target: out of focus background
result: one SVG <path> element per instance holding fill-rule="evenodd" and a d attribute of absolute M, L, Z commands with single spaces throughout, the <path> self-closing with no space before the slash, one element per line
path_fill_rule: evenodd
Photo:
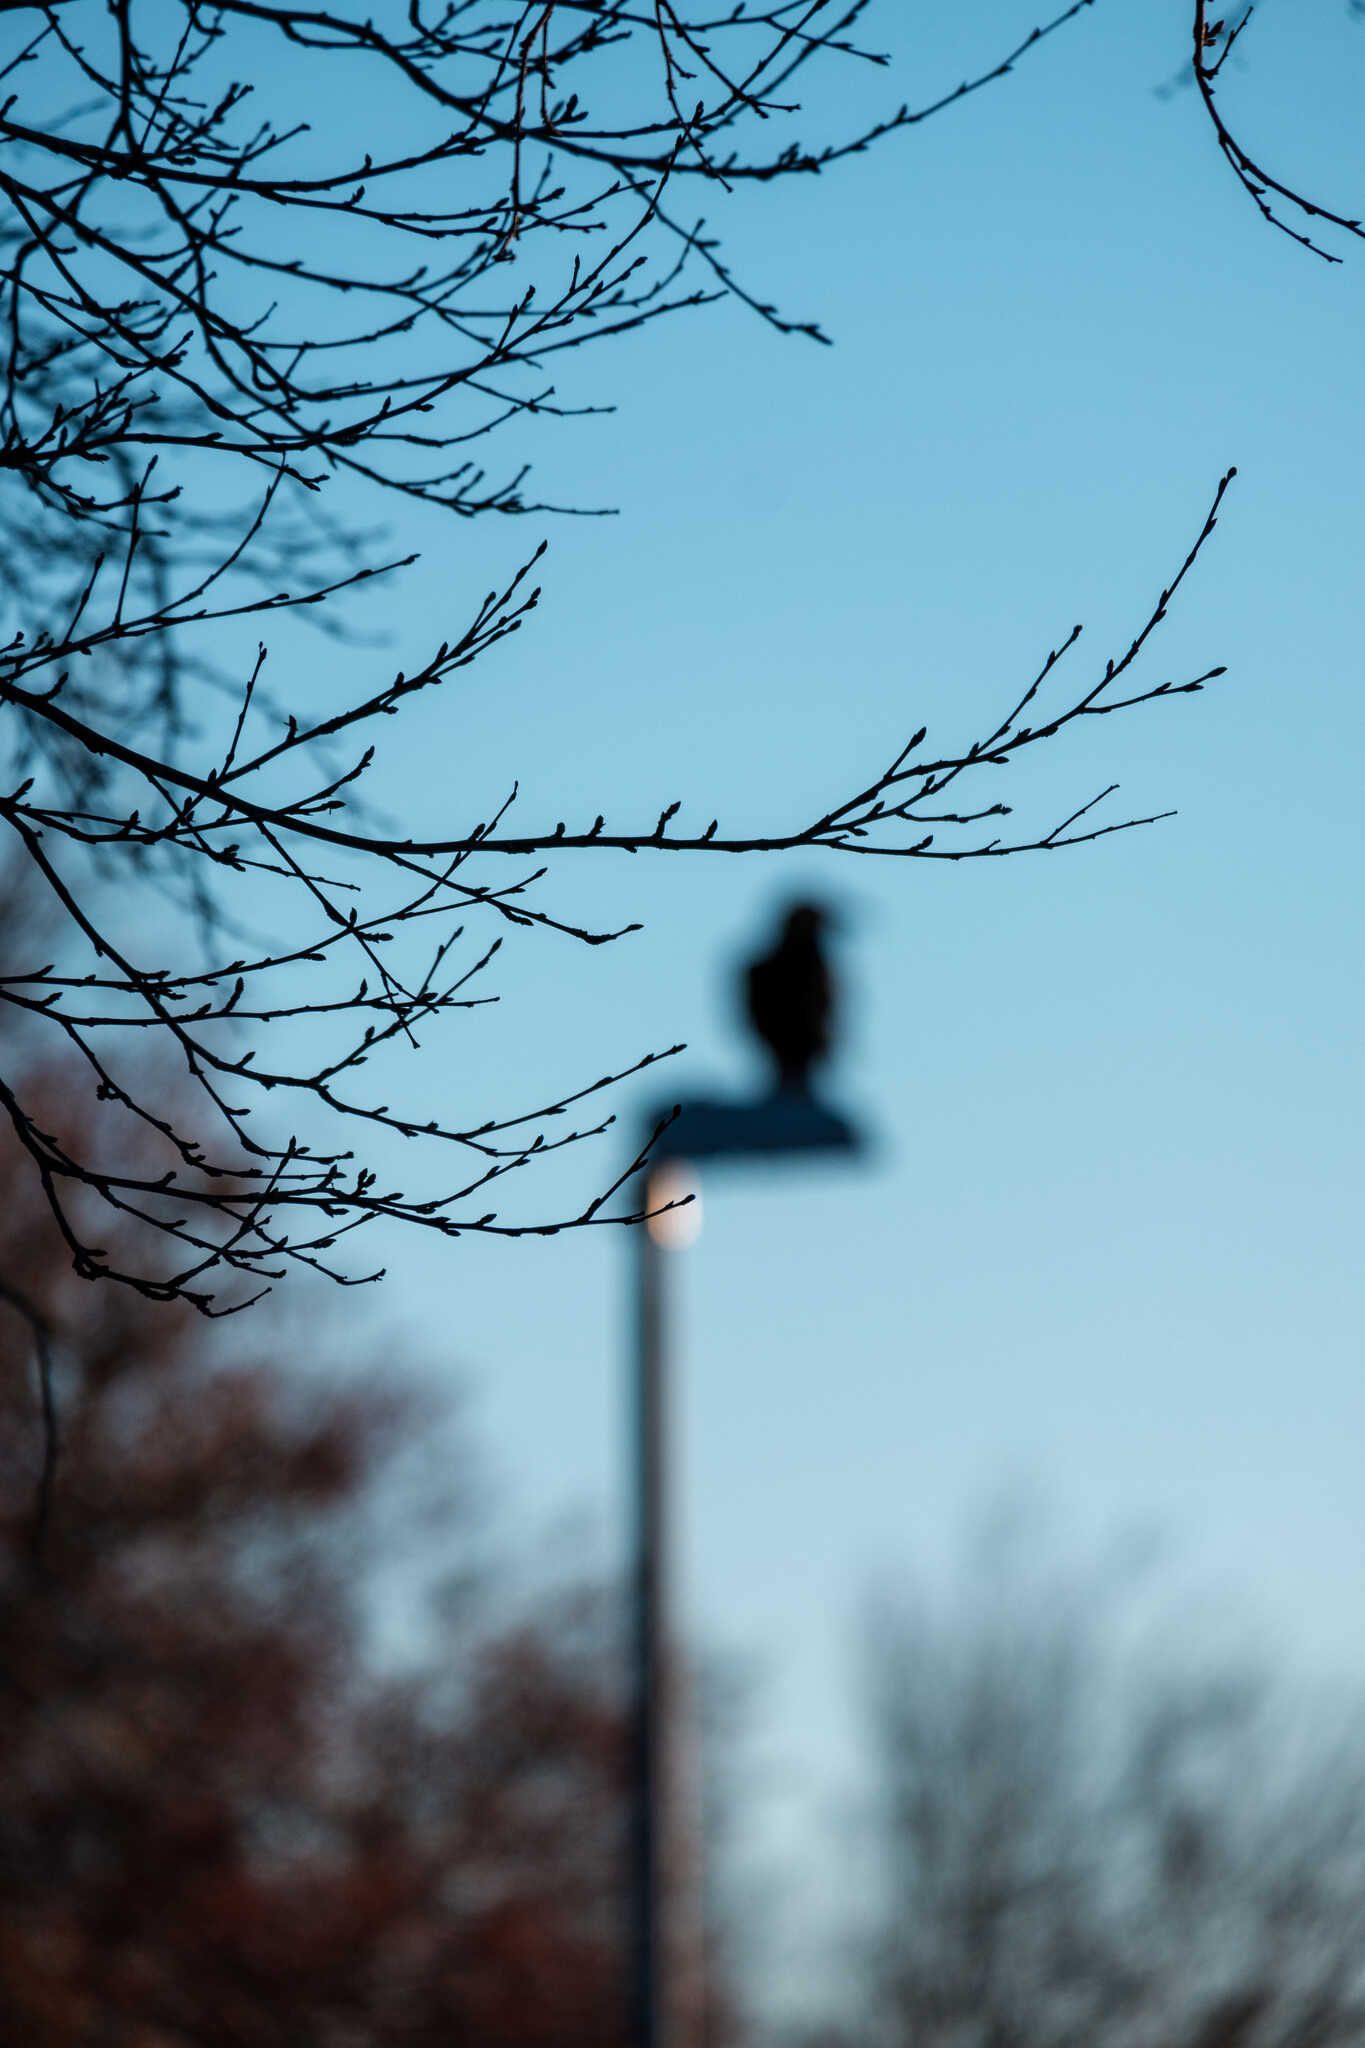
<path fill-rule="evenodd" d="M 733 198 L 726 231 L 753 287 L 822 322 L 833 347 L 781 335 L 730 303 L 627 336 L 564 382 L 614 413 L 540 427 L 540 489 L 617 516 L 529 522 L 550 538 L 537 619 L 466 683 L 456 714 L 419 704 L 397 730 L 381 794 L 428 817 L 485 815 L 512 782 L 535 817 L 687 809 L 779 833 L 864 781 L 916 725 L 964 739 L 1005 710 L 1077 620 L 1079 668 L 1122 652 L 1190 547 L 1226 466 L 1239 468 L 1218 528 L 1146 660 L 1175 679 L 1226 663 L 1216 688 L 1064 736 L 1030 770 L 1022 801 L 1043 829 L 1115 779 L 1130 810 L 1177 815 L 1079 849 L 960 864 L 828 856 L 608 856 L 550 872 L 545 905 L 643 931 L 593 954 L 546 939 L 504 952 L 500 1003 L 461 1022 L 435 1105 L 542 1100 L 679 1039 L 687 1049 L 631 1099 L 610 1135 L 544 1171 L 568 1202 L 624 1166 L 644 1111 L 676 1091 L 754 1091 L 762 1074 L 740 1027 L 739 968 L 794 897 L 836 905 L 843 1025 L 828 1092 L 874 1136 L 867 1160 L 704 1172 L 701 1234 L 668 1262 L 675 1328 L 677 1573 L 691 1661 L 711 2039 L 1002 2048 L 1086 2041 L 1185 2048 L 1302 2048 L 1362 2038 L 1365 1911 L 1365 1528 L 1359 1080 L 1365 248 L 1330 266 L 1267 227 L 1223 163 L 1189 84 L 1184 0 L 1098 1 L 1007 79 L 823 176 Z M 0 1438 L 6 1522 L 0 1985 L 16 2046 L 606 2042 L 618 2037 L 629 1241 L 610 1228 L 521 1241 L 395 1239 L 381 1289 L 292 1291 L 250 1323 L 212 1331 L 78 1288 L 9 1161 L 1 1227 L 74 1330 L 46 1594 L 26 1562 L 34 1396 L 16 1372 Z M 1347 214 L 1365 204 L 1365 25 L 1342 0 L 1265 0 L 1220 89 L 1269 162 Z M 883 12 L 890 71 L 834 73 L 840 116 L 948 90 L 1034 26 L 1032 0 Z M 521 559 L 526 522 L 438 528 L 412 513 L 422 555 L 392 612 L 381 590 L 356 615 L 401 660 Z M 346 677 L 372 657 L 282 629 L 278 646 Z"/>

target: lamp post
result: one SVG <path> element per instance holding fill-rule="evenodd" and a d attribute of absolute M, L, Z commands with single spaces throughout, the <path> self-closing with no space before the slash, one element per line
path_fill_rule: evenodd
<path fill-rule="evenodd" d="M 665 1949 L 672 1777 L 668 1749 L 668 1625 L 665 1566 L 667 1405 L 669 1395 L 664 1294 L 666 1249 L 657 1230 L 667 1216 L 653 1216 L 635 1231 L 634 1356 L 631 1422 L 634 1464 L 632 1629 L 634 1666 L 631 1741 L 630 1855 L 631 1859 L 633 2041 L 641 2048 L 674 2048 L 673 1956 Z M 659 1207 L 658 1170 L 642 1176 L 645 1212 Z"/>
<path fill-rule="evenodd" d="M 631 2048 L 696 2048 L 682 2037 L 681 1960 L 676 1928 L 681 1840 L 677 1820 L 674 1691 L 669 1624 L 670 1554 L 669 1422 L 671 1363 L 668 1344 L 667 1273 L 670 1253 L 695 1237 L 697 1205 L 659 1211 L 680 1192 L 680 1163 L 810 1153 L 859 1154 L 866 1144 L 854 1125 L 804 1092 L 782 1091 L 750 1104 L 698 1097 L 683 1101 L 655 1144 L 640 1184 L 647 1221 L 629 1234 L 634 1254 L 633 1345 L 631 1381 L 633 1695 L 630 1758 Z"/>

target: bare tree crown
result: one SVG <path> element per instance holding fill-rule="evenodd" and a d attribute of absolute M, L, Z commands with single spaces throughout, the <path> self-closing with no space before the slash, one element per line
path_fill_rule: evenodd
<path fill-rule="evenodd" d="M 363 785 L 388 719 L 522 630 L 537 605 L 536 548 L 435 647 L 322 710 L 271 668 L 263 639 L 242 670 L 214 655 L 223 635 L 291 611 L 328 621 L 358 583 L 399 575 L 409 558 L 352 522 L 362 495 L 455 517 L 544 513 L 521 463 L 497 467 L 499 437 L 569 407 L 554 386 L 556 357 L 728 294 L 780 332 L 824 337 L 749 289 L 707 219 L 733 189 L 810 175 L 970 96 L 1091 7 L 1080 0 L 927 107 L 893 106 L 871 127 L 807 143 L 796 129 L 799 96 L 826 66 L 884 62 L 863 38 L 868 0 L 744 4 L 713 14 L 669 0 L 562 0 L 507 8 L 476 0 L 378 13 L 272 4 L 56 0 L 1 9 L 0 216 L 7 350 L 0 414 L 0 483 L 9 533 L 0 688 L 7 750 L 0 804 L 14 862 L 45 900 L 55 936 L 7 945 L 0 990 L 11 1019 L 61 1042 L 108 1111 L 110 1142 L 97 1147 L 27 1100 L 20 1066 L 7 1061 L 0 1099 L 81 1272 L 218 1312 L 244 1305 L 297 1265 L 350 1281 L 376 1276 L 342 1241 L 384 1218 L 455 1236 L 617 1222 L 636 1159 L 568 1215 L 507 1214 L 502 1183 L 546 1153 L 607 1129 L 600 1103 L 619 1071 L 465 1122 L 367 1094 L 365 1060 L 492 996 L 489 971 L 506 934 L 556 931 L 592 947 L 621 935 L 550 913 L 534 893 L 550 859 L 603 852 L 725 854 L 792 849 L 948 862 L 1070 847 L 1150 818 L 1107 819 L 1089 795 L 1061 820 L 1015 826 L 1000 774 L 1070 726 L 1204 687 L 1223 670 L 1155 678 L 1140 664 L 1214 526 L 1230 477 L 1128 644 L 1063 687 L 1079 626 L 1030 671 L 990 731 L 933 742 L 923 728 L 816 816 L 781 822 L 684 817 L 681 801 L 643 818 L 523 820 L 512 791 L 455 793 L 468 815 L 440 837 L 409 836 L 368 811 Z M 360 1148 L 378 1130 L 418 1140 L 444 1164 L 435 1194 L 390 1188 Z M 150 1043 L 173 1055 L 173 1093 L 143 1057 Z M 100 1218 L 144 1225 L 137 1258 L 109 1251 L 131 1241 Z"/>

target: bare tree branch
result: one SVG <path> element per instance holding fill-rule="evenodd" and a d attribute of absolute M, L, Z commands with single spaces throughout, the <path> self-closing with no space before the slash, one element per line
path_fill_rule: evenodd
<path fill-rule="evenodd" d="M 134 10 L 130 0 L 56 0 L 7 15 L 19 39 L 0 55 L 0 250 L 8 343 L 0 392 L 0 502 L 14 545 L 0 571 L 14 626 L 0 652 L 0 825 L 52 923 L 40 942 L 7 934 L 0 998 L 13 1025 L 60 1047 L 107 1121 L 60 1128 L 7 1067 L 0 1102 L 81 1275 L 231 1313 L 300 1266 L 351 1284 L 378 1276 L 349 1241 L 376 1223 L 406 1222 L 448 1236 L 530 1234 L 628 1221 L 612 1203 L 631 1178 L 599 1172 L 590 1195 L 551 1218 L 513 1198 L 529 1165 L 608 1131 L 610 1089 L 666 1053 L 621 1058 L 533 1103 L 432 1108 L 368 1088 L 362 1069 L 498 997 L 491 980 L 507 934 L 604 944 L 624 935 L 542 901 L 549 863 L 596 853 L 737 855 L 802 849 L 939 862 L 1058 850 L 1152 821 L 1144 812 L 1104 822 L 1090 794 L 1059 820 L 1010 826 L 994 775 L 1084 721 L 1201 689 L 1223 670 L 1144 683 L 1133 671 L 1213 529 L 1229 477 L 1194 544 L 1127 649 L 1070 694 L 1054 694 L 1072 632 L 991 730 L 929 749 L 922 730 L 858 787 L 803 822 L 686 825 L 680 802 L 610 827 L 603 814 L 520 826 L 515 786 L 428 838 L 366 799 L 386 722 L 519 634 L 538 608 L 538 546 L 431 651 L 318 710 L 259 640 L 239 661 L 231 635 L 286 614 L 346 633 L 350 596 L 413 562 L 351 509 L 372 502 L 463 517 L 544 512 L 520 462 L 492 472 L 480 445 L 511 428 L 598 409 L 557 391 L 548 360 L 729 294 L 779 330 L 823 338 L 740 279 L 713 230 L 677 211 L 698 178 L 714 196 L 817 172 L 996 83 L 1092 4 L 1078 0 L 952 90 L 811 144 L 796 138 L 797 92 L 830 64 L 886 65 L 860 38 L 871 0 L 751 0 L 715 15 L 675 0 L 569 0 L 502 9 L 478 0 L 380 14 L 252 0 Z M 391 1186 L 358 1147 L 393 1135 L 414 1142 L 435 1178 L 418 1193 Z M 298 117 L 340 91 L 362 121 Z"/>
<path fill-rule="evenodd" d="M 1302 247 L 1331 264 L 1344 260 L 1316 239 L 1319 228 L 1308 229 L 1295 223 L 1320 223 L 1323 230 L 1336 229 L 1354 240 L 1365 240 L 1365 224 L 1308 198 L 1303 192 L 1279 179 L 1248 153 L 1227 124 L 1216 101 L 1215 87 L 1227 58 L 1255 16 L 1255 5 L 1244 5 L 1234 18 L 1216 17 L 1207 0 L 1194 0 L 1192 74 L 1224 159 L 1267 223 Z"/>

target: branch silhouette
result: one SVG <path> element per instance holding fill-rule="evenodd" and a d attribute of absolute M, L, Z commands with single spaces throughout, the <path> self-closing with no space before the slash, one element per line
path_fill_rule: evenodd
<path fill-rule="evenodd" d="M 1226 121 L 1216 99 L 1216 84 L 1229 55 L 1249 26 L 1256 12 L 1255 4 L 1242 6 L 1234 18 L 1217 16 L 1206 0 L 1194 0 L 1192 74 L 1223 158 L 1267 224 L 1324 261 L 1335 264 L 1344 260 L 1316 238 L 1321 231 L 1335 229 L 1352 240 L 1365 241 L 1365 225 L 1360 218 L 1337 213 L 1273 174 L 1246 150 Z M 1365 12 L 1351 0 L 1350 12 Z"/>
<path fill-rule="evenodd" d="M 923 731 L 814 818 L 687 827 L 680 803 L 613 825 L 602 814 L 522 826 L 515 785 L 436 838 L 383 814 L 367 793 L 387 723 L 523 632 L 537 612 L 539 545 L 415 666 L 379 671 L 347 701 L 322 706 L 261 639 L 277 615 L 352 638 L 348 601 L 380 579 L 393 588 L 415 558 L 362 508 L 455 518 L 601 511 L 537 497 L 523 459 L 493 466 L 498 435 L 601 409 L 558 392 L 551 360 L 729 296 L 780 332 L 824 340 L 817 324 L 764 298 L 682 199 L 814 175 L 997 84 L 1093 4 L 1076 0 L 953 89 L 809 142 L 796 132 L 800 93 L 832 64 L 885 70 L 886 56 L 860 40 L 870 0 L 743 5 L 714 16 L 676 1 L 566 0 L 501 10 L 478 0 L 381 16 L 245 0 L 135 11 L 128 0 L 0 9 L 15 38 L 0 59 L 0 251 L 7 344 L 0 396 L 0 497 L 11 545 L 0 578 L 15 623 L 0 651 L 0 818 L 10 846 L 13 899 L 44 906 L 36 923 L 5 925 L 0 992 L 10 1024 L 71 1060 L 105 1119 L 63 1125 L 27 1094 L 22 1067 L 0 1061 L 0 1104 L 79 1274 L 222 1315 L 247 1306 L 293 1268 L 356 1284 L 380 1276 L 356 1234 L 395 1221 L 454 1238 L 621 1225 L 631 1173 L 590 1175 L 590 1194 L 551 1213 L 521 1198 L 529 1165 L 606 1133 L 615 1085 L 679 1048 L 652 1049 L 533 1101 L 432 1111 L 426 1075 L 403 1102 L 361 1071 L 488 1003 L 505 935 L 552 935 L 593 949 L 625 935 L 541 900 L 549 866 L 603 852 L 707 856 L 798 850 L 944 862 L 1053 851 L 1153 821 L 1156 812 L 1101 818 L 1107 788 L 1056 820 L 1014 824 L 997 777 L 1079 723 L 1201 689 L 1223 670 L 1145 683 L 1134 670 L 1211 533 L 1227 486 L 1127 650 L 1058 696 L 1070 633 L 991 730 L 930 747 Z M 363 1148 L 393 1135 L 413 1142 L 431 1177 L 417 1192 L 395 1186 Z M 307 120 L 335 86 L 358 117 Z"/>

